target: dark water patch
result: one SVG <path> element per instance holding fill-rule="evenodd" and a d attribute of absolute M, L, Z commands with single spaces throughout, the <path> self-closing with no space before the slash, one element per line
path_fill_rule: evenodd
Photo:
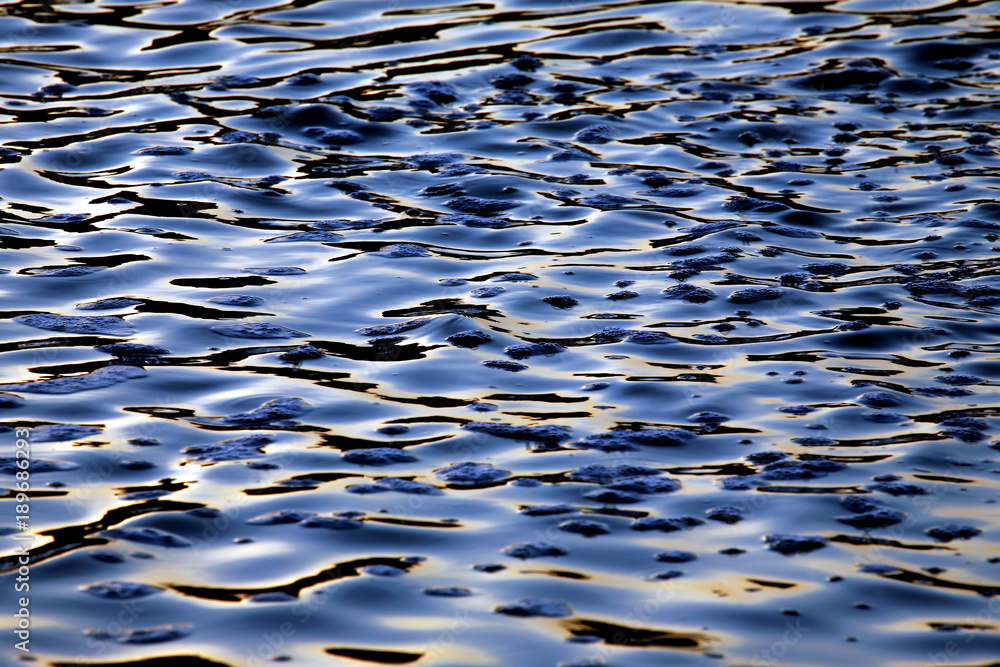
<path fill-rule="evenodd" d="M 25 403 L 24 399 L 14 394 L 0 394 L 0 409 L 8 409 L 17 408 L 23 406 Z"/>
<path fill-rule="evenodd" d="M 206 464 L 240 460 L 259 457 L 264 454 L 263 447 L 273 442 L 273 438 L 262 435 L 253 435 L 221 441 L 213 444 L 201 445 L 194 445 L 186 448 L 182 451 L 188 455 L 188 462 L 198 462 Z"/>
<path fill-rule="evenodd" d="M 305 528 L 341 531 L 355 530 L 363 527 L 363 522 L 352 517 L 346 516 L 334 516 L 332 517 L 310 517 L 303 520 L 300 524 Z M 364 568 L 361 569 L 364 573 Z"/>
<path fill-rule="evenodd" d="M 458 332 L 447 337 L 446 340 L 455 346 L 467 348 L 475 348 L 483 344 L 490 342 L 492 338 L 488 333 L 476 330 L 467 330 Z"/>
<path fill-rule="evenodd" d="M 102 428 L 94 426 L 90 426 L 75 424 L 54 424 L 50 425 L 40 426 L 31 429 L 31 437 L 34 442 L 59 442 L 80 439 L 101 433 Z"/>
<path fill-rule="evenodd" d="M 684 516 L 668 518 L 662 517 L 642 517 L 632 522 L 630 529 L 645 532 L 654 531 L 667 533 L 671 533 L 690 529 L 704 524 L 705 521 L 697 518 Z"/>
<path fill-rule="evenodd" d="M 629 477 L 623 478 L 604 484 L 607 488 L 616 490 L 643 494 L 668 493 L 676 491 L 680 489 L 680 482 L 673 479 L 661 476 L 647 476 Z"/>
<path fill-rule="evenodd" d="M 627 451 L 637 449 L 639 445 L 662 447 L 675 447 L 684 445 L 695 438 L 696 434 L 680 428 L 668 428 L 666 429 L 624 430 L 615 430 L 604 433 L 590 435 L 572 443 L 574 447 L 586 449 L 598 449 L 604 451 Z"/>
<path fill-rule="evenodd" d="M 806 536 L 787 534 L 773 534 L 764 537 L 768 549 L 787 556 L 798 554 L 805 554 L 824 547 L 826 543 L 825 539 L 815 536 Z"/>
<path fill-rule="evenodd" d="M 379 479 L 375 482 L 348 486 L 346 492 L 362 495 L 376 494 L 387 492 L 394 492 L 417 496 L 433 496 L 442 495 L 442 491 L 436 487 L 425 483 L 405 479 L 386 477 Z"/>
<path fill-rule="evenodd" d="M 350 647 L 334 647 L 325 649 L 326 653 L 332 655 L 360 661 L 381 664 L 409 664 L 420 660 L 424 654 L 380 649 L 366 649 Z"/>
<path fill-rule="evenodd" d="M 554 425 L 536 425 L 522 426 L 500 423 L 478 422 L 469 422 L 462 425 L 462 428 L 503 438 L 548 443 L 552 443 L 567 439 L 570 433 L 569 427 Z"/>
<path fill-rule="evenodd" d="M 81 589 L 86 593 L 103 599 L 116 600 L 126 600 L 146 597 L 164 591 L 162 588 L 141 583 L 118 581 L 105 581 L 86 586 Z"/>
<path fill-rule="evenodd" d="M 285 524 L 298 523 L 315 515 L 314 513 L 295 510 L 280 510 L 246 520 L 248 524 L 257 525 L 280 525 Z"/>
<path fill-rule="evenodd" d="M 250 267 L 242 269 L 243 272 L 261 276 L 276 276 L 299 275 L 306 273 L 304 269 L 297 267 L 292 267 L 274 266 L 272 267 Z"/>
<path fill-rule="evenodd" d="M 78 304 L 76 308 L 80 310 L 103 310 L 123 308 L 140 305 L 145 302 L 139 300 L 124 298 L 110 298 Z"/>
<path fill-rule="evenodd" d="M 850 516 L 842 517 L 837 517 L 836 521 L 864 530 L 868 530 L 880 528 L 884 528 L 901 523 L 906 519 L 906 515 L 902 512 L 885 508 L 877 508 Z"/>
<path fill-rule="evenodd" d="M 22 324 L 47 330 L 71 333 L 82 333 L 101 334 L 117 336 L 127 336 L 134 333 L 134 327 L 118 316 L 65 316 L 49 314 L 36 314 L 34 315 L 26 315 L 15 318 L 16 321 Z"/>
<path fill-rule="evenodd" d="M 714 638 L 709 635 L 695 633 L 689 634 L 665 630 L 633 627 L 589 619 L 575 619 L 564 624 L 565 629 L 572 635 L 577 637 L 586 636 L 596 637 L 606 644 L 617 646 L 626 646 L 680 649 L 697 649 L 713 642 Z"/>
<path fill-rule="evenodd" d="M 474 595 L 474 591 L 467 588 L 459 587 L 434 587 L 432 588 L 427 588 L 423 590 L 423 594 L 435 597 L 446 597 L 450 598 L 459 597 L 466 597 Z"/>
<path fill-rule="evenodd" d="M 576 512 L 576 508 L 572 505 L 561 503 L 562 504 L 544 505 L 533 505 L 523 506 L 518 513 L 528 516 L 548 516 L 572 513 Z"/>
<path fill-rule="evenodd" d="M 501 605 L 494 608 L 494 612 L 510 616 L 529 617 L 564 618 L 572 615 L 570 608 L 564 602 L 532 598 L 527 599 L 521 599 L 515 602 Z"/>
<path fill-rule="evenodd" d="M 467 486 L 475 486 L 492 483 L 510 477 L 509 471 L 496 468 L 490 464 L 486 464 L 470 462 L 461 462 L 436 471 L 435 474 L 444 481 L 454 485 Z"/>
<path fill-rule="evenodd" d="M 305 344 L 282 353 L 278 356 L 282 361 L 297 362 L 324 358 L 325 354 L 322 349 L 316 347 L 310 344 Z"/>
<path fill-rule="evenodd" d="M 27 393 L 54 394 L 67 394 L 107 387 L 133 379 L 146 377 L 148 373 L 141 368 L 133 366 L 108 366 L 80 376 L 54 378 L 49 380 L 38 380 L 21 383 L 0 384 L 0 389 L 11 391 L 19 391 Z"/>
<path fill-rule="evenodd" d="M 139 528 L 117 528 L 104 531 L 103 535 L 107 537 L 145 544 L 163 547 L 190 547 L 194 543 L 183 537 L 160 529 L 149 527 Z"/>
<path fill-rule="evenodd" d="M 519 543 L 510 545 L 502 550 L 503 553 L 512 557 L 524 560 L 548 557 L 554 557 L 565 556 L 568 552 L 563 548 L 548 542 L 539 541 L 531 543 Z"/>
<path fill-rule="evenodd" d="M 591 463 L 568 473 L 567 476 L 570 480 L 603 484 L 609 483 L 626 478 L 636 478 L 649 475 L 658 475 L 662 472 L 652 467 L 626 463 L 610 465 L 598 463 Z"/>
<path fill-rule="evenodd" d="M 140 645 L 153 644 L 181 639 L 192 633 L 193 627 L 189 624 L 166 624 L 162 625 L 140 628 L 132 628 L 116 631 L 101 629 L 91 629 L 84 632 L 88 637 L 97 641 L 109 641 L 121 644 L 136 644 Z"/>
<path fill-rule="evenodd" d="M 270 426 L 275 427 L 280 426 L 280 423 L 305 414 L 313 407 L 301 398 L 283 397 L 270 400 L 259 407 L 249 411 L 220 417 L 208 418 L 189 418 L 192 422 L 242 428 L 262 428 Z"/>
<path fill-rule="evenodd" d="M 391 336 L 418 328 L 423 326 L 432 321 L 428 318 L 420 318 L 403 322 L 365 327 L 358 329 L 357 332 L 364 335 L 377 336 Z"/>
<path fill-rule="evenodd" d="M 272 284 L 276 282 L 259 276 L 248 276 L 246 277 L 228 277 L 206 278 L 178 278 L 171 280 L 171 284 L 178 286 L 185 287 L 220 288 L 237 288 L 251 286 L 258 286 Z"/>
<path fill-rule="evenodd" d="M 249 324 L 223 325 L 212 327 L 212 331 L 223 336 L 238 338 L 262 339 L 271 338 L 292 338 L 303 337 L 311 335 L 284 326 L 271 323 L 251 323 Z"/>
<path fill-rule="evenodd" d="M 391 448 L 372 448 L 370 449 L 357 449 L 348 451 L 343 454 L 344 461 L 359 465 L 380 466 L 401 463 L 417 462 L 418 458 L 412 454 L 403 450 Z"/>
<path fill-rule="evenodd" d="M 926 532 L 929 536 L 940 542 L 950 542 L 957 539 L 968 540 L 982 533 L 980 529 L 972 526 L 961 524 L 947 524 L 939 526 L 931 527 Z"/>

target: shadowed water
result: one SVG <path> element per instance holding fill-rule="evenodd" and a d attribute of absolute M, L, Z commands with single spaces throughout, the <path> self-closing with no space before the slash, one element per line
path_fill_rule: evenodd
<path fill-rule="evenodd" d="M 170 667 L 403 664 L 444 666 L 875 665 L 990 665 L 1000 653 L 1000 455 L 997 450 L 1000 218 L 997 142 L 1000 2 L 929 0 L 759 3 L 530 1 L 480 2 L 249 0 L 119 2 L 0 2 L 0 368 L 3 614 L 17 610 L 15 429 L 30 429 L 31 656 L 3 644 L 1 664 Z"/>

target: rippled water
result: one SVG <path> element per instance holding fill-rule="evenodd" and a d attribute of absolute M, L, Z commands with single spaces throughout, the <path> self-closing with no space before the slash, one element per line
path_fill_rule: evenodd
<path fill-rule="evenodd" d="M 421 665 L 987 665 L 1000 655 L 997 411 L 1000 212 L 996 199 L 1000 3 L 872 0 L 752 4 L 512 0 L 501 2 L 130 1 L 0 3 L 0 252 L 4 554 L 16 549 L 14 429 L 31 429 L 31 656 L 4 643 L 3 664 L 197 666 L 410 664 Z M 16 557 L 2 560 L 4 615 L 16 611 Z"/>

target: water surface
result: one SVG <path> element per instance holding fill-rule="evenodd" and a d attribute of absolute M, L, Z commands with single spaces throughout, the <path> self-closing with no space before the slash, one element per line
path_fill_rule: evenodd
<path fill-rule="evenodd" d="M 32 428 L 31 555 L 32 659 L 5 644 L 3 664 L 180 666 L 334 665 L 988 665 L 1000 654 L 997 414 L 1000 207 L 997 203 L 998 2 L 556 2 L 162 1 L 2 2 L 0 6 L 0 403 L 5 457 L 14 455 L 15 428 Z M 14 463 L 4 458 L 5 551 L 14 550 Z M 15 609 L 15 559 L 2 560 L 4 613 Z"/>

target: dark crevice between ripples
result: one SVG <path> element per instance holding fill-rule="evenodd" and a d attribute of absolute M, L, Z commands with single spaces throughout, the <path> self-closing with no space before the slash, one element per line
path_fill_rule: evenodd
<path fill-rule="evenodd" d="M 29 558 L 32 565 L 36 564 L 81 548 L 107 544 L 109 540 L 105 538 L 95 538 L 91 536 L 135 517 L 158 512 L 181 512 L 206 507 L 200 503 L 183 502 L 160 500 L 151 500 L 109 510 L 99 520 L 86 524 L 42 531 L 41 534 L 51 538 L 51 542 L 43 546 L 29 549 Z M 17 570 L 17 556 L 10 556 L 0 559 L 0 574 Z"/>
<path fill-rule="evenodd" d="M 294 598 L 298 598 L 302 591 L 317 586 L 342 579 L 361 576 L 365 566 L 381 565 L 408 571 L 417 565 L 400 558 L 388 557 L 370 557 L 338 563 L 313 575 L 297 579 L 287 584 L 260 588 L 218 588 L 191 586 L 176 584 L 166 584 L 169 588 L 189 597 L 224 602 L 241 602 L 254 596 L 277 593 L 283 593 Z"/>

